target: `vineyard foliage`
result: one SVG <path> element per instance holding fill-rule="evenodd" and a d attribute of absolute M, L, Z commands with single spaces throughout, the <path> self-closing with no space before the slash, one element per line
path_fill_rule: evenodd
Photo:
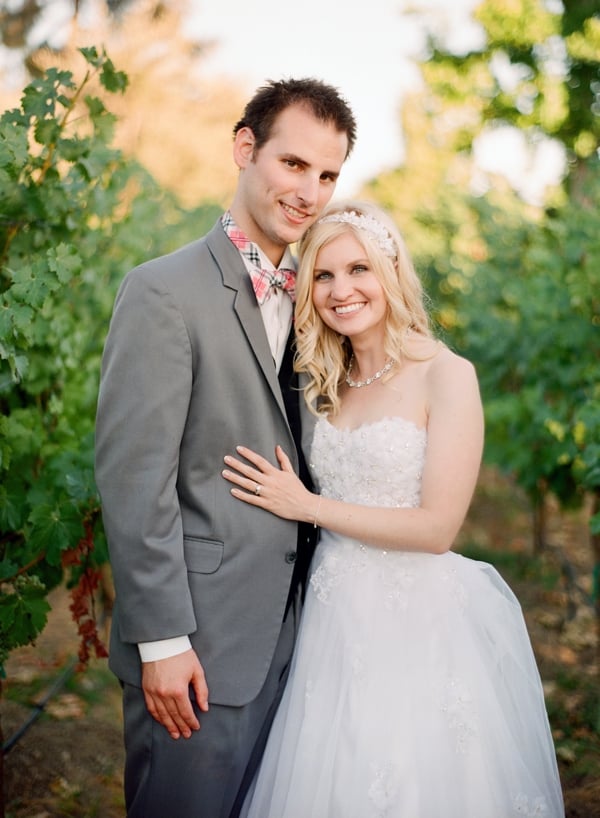
<path fill-rule="evenodd" d="M 52 68 L 25 88 L 19 108 L 5 111 L 0 120 L 0 501 L 0 671 L 12 648 L 32 642 L 46 624 L 48 591 L 65 580 L 72 589 L 72 609 L 82 636 L 82 660 L 93 650 L 104 651 L 95 631 L 92 593 L 107 555 L 93 473 L 93 432 L 101 355 L 116 289 L 125 271 L 143 259 L 172 248 L 191 228 L 202 229 L 202 219 L 213 218 L 214 209 L 185 215 L 141 167 L 110 146 L 114 120 L 103 99 L 126 90 L 127 76 L 116 69 L 106 54 L 92 47 L 80 49 L 86 74 L 77 82 L 71 72 Z"/>
<path fill-rule="evenodd" d="M 561 145 L 566 162 L 562 188 L 549 194 L 545 208 L 528 208 L 509 195 L 499 196 L 492 182 L 484 196 L 463 198 L 461 220 L 454 231 L 448 231 L 450 272 L 440 281 L 456 312 L 456 334 L 465 352 L 478 366 L 486 411 L 488 460 L 516 478 L 537 507 L 549 492 L 567 509 L 593 495 L 592 537 L 600 534 L 600 166 L 600 19 L 596 0 L 566 0 L 560 5 L 537 0 L 483 0 L 473 12 L 484 33 L 483 45 L 459 58 L 433 41 L 428 61 L 422 66 L 427 85 L 428 107 L 447 125 L 446 142 L 456 157 L 472 149 L 481 132 L 517 127 L 533 151 L 545 140 Z M 432 266 L 436 269 L 445 257 L 439 253 Z M 450 194 L 455 210 L 461 197 Z"/>
<path fill-rule="evenodd" d="M 541 222 L 524 220 L 481 199 L 474 202 L 484 249 L 475 275 L 465 283 L 459 302 L 462 345 L 466 354 L 477 364 L 488 424 L 486 455 L 489 461 L 515 477 L 536 504 L 550 491 L 565 509 L 580 505 L 587 494 L 600 496 L 600 236 L 598 217 L 600 210 L 600 163 L 589 162 L 579 208 L 569 204 L 545 214 Z M 591 519 L 591 533 L 600 534 L 600 513 Z"/>

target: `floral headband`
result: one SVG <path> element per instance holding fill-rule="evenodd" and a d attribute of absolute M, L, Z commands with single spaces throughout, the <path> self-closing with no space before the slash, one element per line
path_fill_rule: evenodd
<path fill-rule="evenodd" d="M 390 258 L 395 259 L 397 254 L 395 243 L 391 235 L 385 226 L 371 215 L 363 214 L 359 214 L 353 210 L 348 211 L 342 211 L 328 215 L 318 220 L 317 224 L 330 223 L 348 223 L 368 233 L 376 242 L 384 254 Z"/>

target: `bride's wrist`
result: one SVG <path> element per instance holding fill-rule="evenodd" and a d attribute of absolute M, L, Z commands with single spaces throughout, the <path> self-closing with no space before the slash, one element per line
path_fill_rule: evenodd
<path fill-rule="evenodd" d="M 312 516 L 312 523 L 314 528 L 317 528 L 319 525 L 319 516 L 321 508 L 322 494 L 313 495 L 312 496 L 313 500 L 313 504 L 314 512 Z"/>

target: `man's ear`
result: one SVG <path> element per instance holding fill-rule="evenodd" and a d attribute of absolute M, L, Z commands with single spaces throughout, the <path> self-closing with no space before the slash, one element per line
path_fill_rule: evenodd
<path fill-rule="evenodd" d="M 233 153 L 234 160 L 239 169 L 244 169 L 249 163 L 253 161 L 256 141 L 252 129 L 246 126 L 238 130 L 234 138 Z"/>

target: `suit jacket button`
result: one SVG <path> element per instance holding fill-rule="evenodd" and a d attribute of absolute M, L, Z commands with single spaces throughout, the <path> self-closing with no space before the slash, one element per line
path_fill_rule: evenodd
<path fill-rule="evenodd" d="M 286 563 L 293 563 L 296 561 L 297 555 L 295 551 L 291 551 L 286 553 L 285 558 Z"/>

